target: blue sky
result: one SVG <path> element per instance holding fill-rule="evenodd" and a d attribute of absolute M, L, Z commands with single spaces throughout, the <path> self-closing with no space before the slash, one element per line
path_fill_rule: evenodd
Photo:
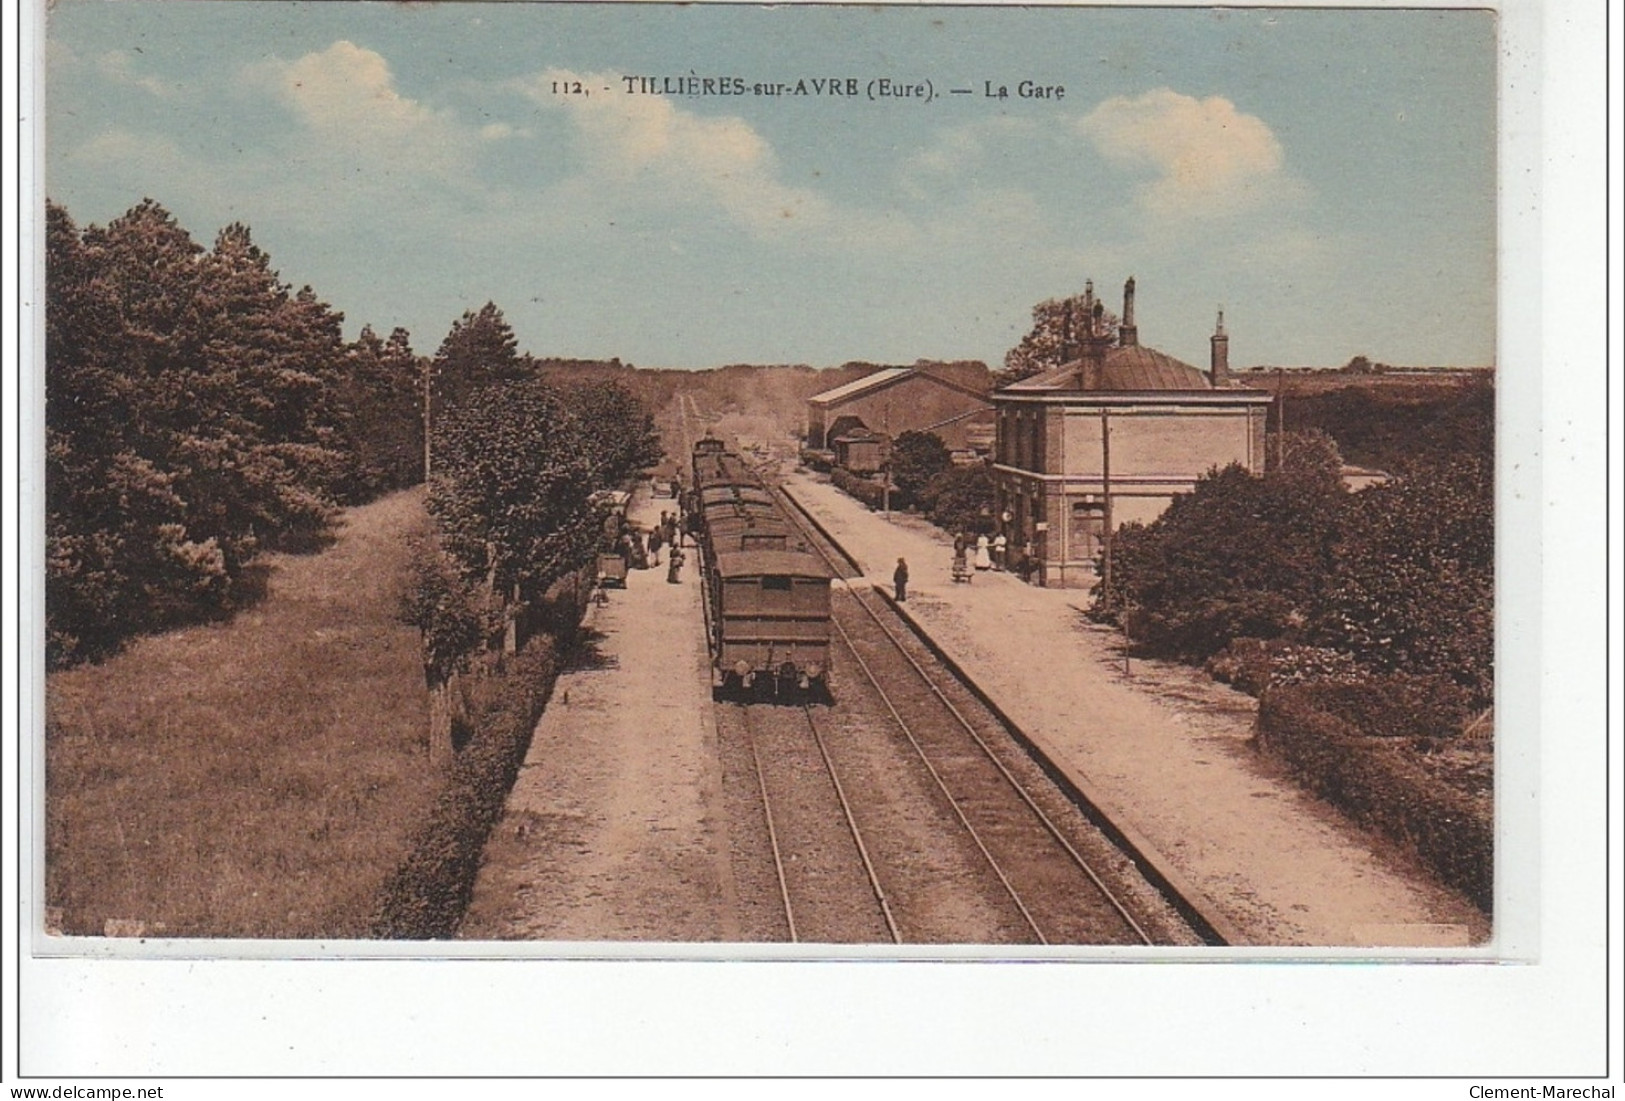
<path fill-rule="evenodd" d="M 1216 307 L 1224 306 L 1233 364 L 1338 365 L 1357 353 L 1392 364 L 1489 365 L 1495 357 L 1495 23 L 1486 11 L 894 8 L 510 4 L 381 5 L 62 0 L 47 27 L 47 192 L 82 224 L 107 222 L 147 195 L 166 205 L 202 244 L 234 219 L 248 224 L 287 282 L 309 285 L 347 316 L 346 329 L 408 327 L 418 351 L 432 352 L 461 311 L 495 300 L 529 351 L 667 366 L 978 357 L 996 365 L 1029 325 L 1033 302 L 1078 291 L 1089 276 L 1113 304 L 1126 276 L 1136 276 L 1140 340 L 1203 366 Z M 627 94 L 622 76 L 741 77 L 746 84 L 832 77 L 933 84 L 934 101 Z M 1061 100 L 1019 98 L 1020 80 L 1066 88 Z M 575 80 L 587 96 L 555 95 L 553 82 Z M 1005 100 L 982 96 L 985 81 L 1011 89 Z"/>

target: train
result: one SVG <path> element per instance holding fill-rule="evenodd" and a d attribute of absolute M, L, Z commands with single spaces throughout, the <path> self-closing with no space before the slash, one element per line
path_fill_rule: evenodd
<path fill-rule="evenodd" d="M 785 515 L 777 499 L 740 455 L 728 450 L 722 442 L 708 435 L 695 444 L 692 455 L 692 482 L 683 501 L 687 525 L 701 551 L 700 568 L 711 657 L 713 692 L 720 698 L 779 701 L 829 699 L 831 680 L 831 569 L 808 544 L 802 531 Z"/>

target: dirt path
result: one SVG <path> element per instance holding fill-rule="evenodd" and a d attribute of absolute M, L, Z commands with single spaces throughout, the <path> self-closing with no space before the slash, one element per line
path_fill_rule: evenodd
<path fill-rule="evenodd" d="M 465 939 L 714 941 L 739 939 L 727 851 L 697 576 L 692 549 L 679 584 L 668 584 L 663 551 L 661 568 L 630 572 L 627 586 L 589 613 L 590 644 L 583 660 L 560 677 L 552 700 L 536 730 L 525 764 L 490 843 L 461 932 Z M 671 501 L 644 497 L 641 490 L 630 516 L 651 523 Z"/>
<path fill-rule="evenodd" d="M 1209 680 L 1196 669 L 1135 659 L 1126 671 L 1115 634 L 1084 620 L 1082 592 L 1031 588 L 1009 574 L 983 571 L 969 585 L 952 583 L 949 537 L 914 517 L 896 516 L 889 523 L 826 484 L 800 478 L 791 483 L 798 497 L 854 553 L 872 579 L 888 578 L 898 556 L 908 557 L 911 576 L 908 607 L 938 641 L 1064 767 L 1081 775 L 1213 902 L 1253 944 L 1337 946 L 1450 946 L 1481 942 L 1490 933 L 1485 916 L 1462 897 L 1433 883 L 1417 865 L 1280 776 L 1249 744 L 1256 701 Z"/>

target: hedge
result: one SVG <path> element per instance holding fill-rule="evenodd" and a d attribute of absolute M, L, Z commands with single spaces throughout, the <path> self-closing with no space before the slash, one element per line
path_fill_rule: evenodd
<path fill-rule="evenodd" d="M 1282 760 L 1307 787 L 1364 824 L 1371 825 L 1412 848 L 1444 881 L 1462 891 L 1487 914 L 1493 908 L 1494 814 L 1467 794 L 1428 776 L 1402 741 L 1373 736 L 1328 708 L 1328 703 L 1348 703 L 1332 690 L 1349 690 L 1344 685 L 1303 685 L 1272 688 L 1261 699 L 1256 728 L 1259 746 Z"/>
<path fill-rule="evenodd" d="M 531 734 L 555 682 L 558 666 L 552 638 L 540 636 L 477 683 L 468 743 L 456 757 L 446 783 L 423 826 L 414 838 L 407 857 L 385 883 L 371 935 L 389 939 L 447 939 L 454 935 L 469 902 L 488 834 L 499 818 L 529 746 Z"/>

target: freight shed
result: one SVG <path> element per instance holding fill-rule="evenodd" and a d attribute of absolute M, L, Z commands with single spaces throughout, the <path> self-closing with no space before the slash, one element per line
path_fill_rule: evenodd
<path fill-rule="evenodd" d="M 849 383 L 815 395 L 808 400 L 807 447 L 813 450 L 835 450 L 835 440 L 859 426 L 873 435 L 894 439 L 905 431 L 933 432 L 954 452 L 985 451 L 992 437 L 993 410 L 990 398 L 991 380 L 987 367 L 978 361 L 882 368 Z"/>

